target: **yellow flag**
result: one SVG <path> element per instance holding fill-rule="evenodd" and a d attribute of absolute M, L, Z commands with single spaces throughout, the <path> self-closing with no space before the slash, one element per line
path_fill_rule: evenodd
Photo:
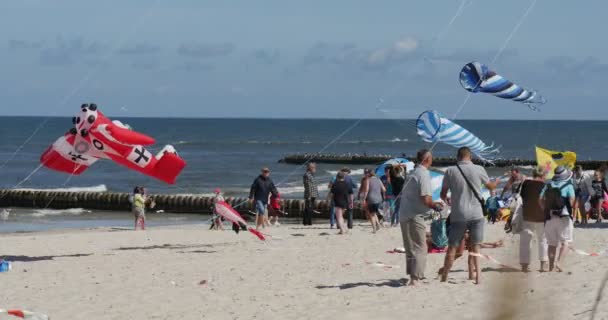
<path fill-rule="evenodd" d="M 537 164 L 545 169 L 548 179 L 552 178 L 554 174 L 554 169 L 558 166 L 564 166 L 570 169 L 574 168 L 576 161 L 576 153 L 570 151 L 566 151 L 562 152 L 549 150 L 538 147 L 536 147 L 536 152 Z"/>

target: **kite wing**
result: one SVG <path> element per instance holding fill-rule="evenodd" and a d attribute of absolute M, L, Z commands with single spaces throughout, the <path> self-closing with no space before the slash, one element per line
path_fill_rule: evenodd
<path fill-rule="evenodd" d="M 99 159 L 86 153 L 80 153 L 76 152 L 74 145 L 76 139 L 75 135 L 67 134 L 57 139 L 42 155 L 40 159 L 41 164 L 48 168 L 58 171 L 75 175 L 79 175 L 83 172 Z"/>
<path fill-rule="evenodd" d="M 228 203 L 222 201 L 215 204 L 215 209 L 216 213 L 223 217 L 227 220 L 237 224 L 243 228 L 244 226 L 248 231 L 253 234 L 261 240 L 265 240 L 264 235 L 259 231 L 247 226 L 246 222 L 238 212 L 231 207 Z"/>
<path fill-rule="evenodd" d="M 490 69 L 484 64 L 477 62 L 472 62 L 465 65 L 460 72 L 460 82 L 463 88 L 470 92 L 485 92 L 504 99 L 508 99 L 526 104 L 531 108 L 536 110 L 538 106 L 545 104 L 547 102 L 545 98 L 540 95 L 537 91 L 525 89 L 518 85 L 506 79 Z"/>
<path fill-rule="evenodd" d="M 545 169 L 547 179 L 551 179 L 553 177 L 555 168 L 559 166 L 564 166 L 573 169 L 577 159 L 576 153 L 569 151 L 559 152 L 561 151 L 554 151 L 538 147 L 536 147 L 536 152 L 537 164 Z"/>
<path fill-rule="evenodd" d="M 118 121 L 112 121 L 104 116 L 97 108 L 95 104 L 82 104 L 80 113 L 73 118 L 74 127 L 65 136 L 61 137 L 41 156 L 41 164 L 53 170 L 79 175 L 98 159 L 109 159 L 129 168 L 173 185 L 178 176 L 186 165 L 185 161 L 179 157 L 175 149 L 171 146 L 167 145 L 155 156 L 142 146 L 154 143 L 154 139 L 143 134 L 133 131 Z"/>
<path fill-rule="evenodd" d="M 473 153 L 483 160 L 488 160 L 494 154 L 499 152 L 499 148 L 496 148 L 492 145 L 487 145 L 480 139 L 466 129 L 444 117 L 436 111 L 424 111 L 418 118 L 416 122 L 417 133 L 425 142 L 434 143 L 441 142 L 452 146 L 456 148 L 465 147 L 470 148 Z"/>

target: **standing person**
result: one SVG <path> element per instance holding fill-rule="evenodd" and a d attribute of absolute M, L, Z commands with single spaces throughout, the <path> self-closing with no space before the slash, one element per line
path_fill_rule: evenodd
<path fill-rule="evenodd" d="M 416 167 L 412 173 L 408 175 L 401 194 L 403 200 L 400 210 L 400 221 L 402 234 L 406 256 L 406 272 L 410 279 L 408 285 L 413 286 L 417 285 L 419 281 L 423 279 L 428 251 L 426 237 L 426 225 L 424 219 L 429 216 L 433 209 L 440 209 L 442 204 L 432 202 L 432 188 L 430 174 L 427 169 L 432 165 L 432 154 L 428 149 L 419 150 L 416 157 Z"/>
<path fill-rule="evenodd" d="M 134 226 L 134 230 L 138 230 L 137 229 L 140 224 L 142 230 L 145 230 L 145 214 L 146 198 L 143 187 L 138 186 L 135 187 L 133 192 L 132 211 L 134 214 L 135 223 Z"/>
<path fill-rule="evenodd" d="M 350 185 L 345 181 L 346 176 L 345 172 L 341 171 L 337 174 L 336 180 L 333 184 L 328 195 L 328 200 L 334 203 L 335 212 L 337 220 L 337 225 L 340 230 L 338 234 L 343 234 L 347 233 L 347 228 L 344 221 L 343 215 L 344 211 L 351 207 L 352 210 L 353 204 L 354 192 L 351 185 Z"/>
<path fill-rule="evenodd" d="M 369 212 L 365 201 L 365 197 L 367 190 L 367 186 L 368 186 L 367 182 L 369 169 L 365 167 L 364 172 L 364 173 L 359 183 L 359 190 L 357 194 L 357 200 L 360 201 L 361 206 L 361 210 L 362 210 L 367 220 L 370 220 Z"/>
<path fill-rule="evenodd" d="M 554 170 L 554 175 L 551 182 L 544 187 L 541 193 L 541 199 L 540 204 L 544 211 L 545 215 L 545 233 L 548 243 L 549 271 L 555 270 L 559 272 L 563 271 L 561 265 L 567 253 L 569 243 L 573 241 L 573 229 L 572 212 L 575 196 L 575 191 L 571 180 L 572 174 L 565 166 L 559 166 Z M 557 247 L 560 246 L 559 256 L 557 254 Z"/>
<path fill-rule="evenodd" d="M 448 249 L 445 258 L 441 282 L 447 281 L 448 274 L 453 264 L 456 252 L 465 236 L 465 232 L 469 231 L 469 251 L 475 254 L 479 254 L 480 246 L 483 241 L 484 221 L 481 193 L 481 186 L 485 185 L 489 190 L 494 190 L 497 183 L 490 180 L 485 169 L 472 163 L 472 154 L 468 147 L 458 149 L 457 158 L 458 162 L 455 167 L 449 167 L 446 171 L 441 192 L 441 197 L 446 203 L 451 204 L 450 224 Z M 475 280 L 475 285 L 480 283 L 479 257 L 469 255 L 469 280 Z M 446 196 L 451 192 L 451 199 Z"/>
<path fill-rule="evenodd" d="M 216 207 L 217 203 L 222 202 L 224 202 L 224 198 L 221 194 L 221 190 L 217 187 L 214 191 L 215 197 L 214 195 L 213 201 L 214 207 L 213 212 L 214 210 L 214 215 L 212 219 L 212 224 L 210 228 L 210 229 L 215 230 L 223 230 L 223 223 L 221 215 L 217 214 Z"/>
<path fill-rule="evenodd" d="M 316 198 L 318 198 L 318 187 L 315 178 L 316 168 L 316 164 L 310 161 L 307 166 L 307 170 L 303 177 L 304 190 L 305 208 L 303 216 L 303 225 L 312 225 L 312 215 Z"/>
<path fill-rule="evenodd" d="M 357 189 L 357 185 L 354 181 L 351 175 L 351 171 L 347 166 L 344 170 L 345 177 L 344 178 L 346 183 L 350 188 L 353 192 L 353 196 L 355 194 L 354 193 Z M 353 206 L 350 206 L 347 210 L 347 228 L 352 230 L 353 226 L 353 218 L 354 210 Z"/>
<path fill-rule="evenodd" d="M 548 247 L 547 240 L 545 236 L 545 215 L 543 210 L 540 206 L 540 194 L 545 185 L 545 170 L 541 167 L 536 167 L 532 174 L 532 179 L 526 180 L 522 183 L 521 194 L 523 205 L 523 223 L 522 230 L 520 234 L 520 249 L 519 256 L 522 272 L 528 272 L 531 258 L 531 242 L 535 235 L 538 245 L 538 257 L 540 261 L 540 272 L 546 271 L 546 266 L 548 259 Z"/>
<path fill-rule="evenodd" d="M 350 175 L 351 171 L 348 167 L 343 167 L 338 173 L 342 172 L 344 175 L 344 180 L 346 184 L 350 187 L 354 194 L 357 188 L 357 186 Z M 347 225 L 348 229 L 353 229 L 353 208 L 346 208 L 348 221 Z M 330 212 L 330 228 L 334 228 L 333 227 L 336 221 L 335 211 L 334 206 L 332 201 Z M 332 186 L 337 180 L 337 174 L 333 177 L 328 186 L 328 190 L 331 190 Z"/>
<path fill-rule="evenodd" d="M 574 172 L 575 192 L 576 199 L 574 208 L 578 208 L 581 219 L 580 223 L 587 224 L 587 214 L 585 204 L 589 201 L 591 196 L 594 192 L 593 191 L 592 182 L 594 178 L 590 172 L 585 172 L 579 164 Z M 579 223 L 579 218 L 577 214 L 575 224 Z"/>
<path fill-rule="evenodd" d="M 280 226 L 279 219 L 279 215 L 283 214 L 282 213 L 281 208 L 281 201 L 279 192 L 275 195 L 271 195 L 270 198 L 270 202 L 268 208 L 270 219 L 270 223 L 275 226 Z M 274 221 L 273 223 L 273 219 L 274 217 Z"/>
<path fill-rule="evenodd" d="M 364 198 L 364 205 L 367 209 L 368 214 L 372 227 L 373 233 L 376 233 L 380 228 L 380 224 L 378 216 L 379 212 L 379 208 L 383 201 L 383 195 L 386 191 L 380 179 L 376 176 L 374 171 L 370 169 L 365 169 L 367 177 L 366 182 L 366 186 L 364 189 L 363 200 Z"/>
<path fill-rule="evenodd" d="M 398 165 L 394 165 L 391 169 L 390 174 L 390 179 L 394 200 L 395 201 L 394 210 L 395 213 L 393 217 L 391 217 L 391 226 L 396 226 L 400 221 L 399 217 L 400 213 L 401 197 L 401 193 L 405 182 L 404 173 L 405 171 L 402 166 Z"/>
<path fill-rule="evenodd" d="M 501 193 L 500 198 L 504 199 L 504 196 L 507 191 L 511 191 L 511 194 L 515 194 L 519 192 L 521 186 L 526 177 L 526 176 L 521 173 L 518 168 L 514 167 L 512 167 L 510 171 L 510 177 L 506 184 L 505 185 Z"/>
<path fill-rule="evenodd" d="M 270 168 L 265 167 L 261 170 L 261 174 L 256 178 L 251 186 L 249 198 L 251 206 L 255 205 L 256 213 L 256 229 L 264 228 L 267 217 L 267 205 L 271 194 L 276 196 L 278 192 L 270 176 Z"/>
<path fill-rule="evenodd" d="M 602 223 L 602 206 L 604 199 L 604 193 L 608 191 L 605 184 L 604 179 L 604 173 L 600 170 L 596 170 L 594 173 L 594 177 L 591 186 L 592 192 L 590 202 L 594 211 L 597 216 L 596 219 L 596 223 Z"/>
<path fill-rule="evenodd" d="M 391 165 L 387 165 L 384 170 L 384 175 L 380 178 L 386 190 L 384 197 L 383 208 L 384 213 L 387 220 L 393 225 L 392 221 L 398 213 L 395 212 L 394 207 L 394 197 L 390 177 L 390 172 L 392 167 Z"/>
<path fill-rule="evenodd" d="M 498 211 L 500 207 L 498 202 L 499 200 L 494 190 L 491 191 L 491 195 L 486 201 L 486 208 L 488 212 L 488 222 L 495 224 L 497 217 Z"/>

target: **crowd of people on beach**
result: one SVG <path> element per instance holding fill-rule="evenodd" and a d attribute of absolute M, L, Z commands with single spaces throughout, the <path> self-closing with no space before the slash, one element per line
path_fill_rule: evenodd
<path fill-rule="evenodd" d="M 353 210 L 361 209 L 371 226 L 373 234 L 382 228 L 400 226 L 403 240 L 408 284 L 414 286 L 425 277 L 426 258 L 429 253 L 445 253 L 444 266 L 438 271 L 441 281 L 446 281 L 454 260 L 463 255 L 465 250 L 469 251 L 468 264 L 469 278 L 476 283 L 480 282 L 480 248 L 500 248 L 504 242 L 484 242 L 485 224 L 506 221 L 505 231 L 520 234 L 519 261 L 523 272 L 530 272 L 532 239 L 536 239 L 538 247 L 539 271 L 560 271 L 572 240 L 574 224 L 587 224 L 591 218 L 600 224 L 606 211 L 608 190 L 604 179 L 605 169 L 601 168 L 593 172 L 585 171 L 579 166 L 573 172 L 562 166 L 555 168 L 551 179 L 547 181 L 547 168 L 539 167 L 533 169 L 530 177 L 524 176 L 516 166 L 511 169 L 500 194 L 495 191 L 501 178 L 491 180 L 483 166 L 473 164 L 471 150 L 464 146 L 457 151 L 457 164 L 445 170 L 439 199 L 433 200 L 433 190 L 429 171 L 433 163 L 433 154 L 427 149 L 417 151 L 415 168 L 408 173 L 404 164 L 386 165 L 380 178 L 373 169 L 366 169 L 359 183 L 355 182 L 349 168 L 342 168 L 329 180 L 327 198 L 330 208 L 330 229 L 337 228 L 339 235 L 347 234 L 353 227 Z M 288 214 L 281 209 L 282 203 L 279 192 L 270 175 L 270 168 L 264 167 L 252 183 L 249 195 L 250 214 L 255 216 L 255 226 L 257 230 L 280 225 L 278 217 Z M 316 203 L 320 199 L 316 163 L 308 162 L 302 179 L 304 202 L 302 221 L 303 226 L 312 226 Z M 153 207 L 154 203 L 149 200 L 143 187 L 136 187 L 131 200 L 135 217 L 135 228 L 145 229 L 145 208 Z M 218 214 L 214 214 L 210 229 L 223 230 L 223 218 Z M 214 203 L 225 202 L 220 188 L 214 191 Z M 483 198 L 482 187 L 489 191 L 490 197 Z M 233 229 L 239 230 L 239 225 L 233 223 Z M 430 231 L 426 230 L 430 219 Z"/>

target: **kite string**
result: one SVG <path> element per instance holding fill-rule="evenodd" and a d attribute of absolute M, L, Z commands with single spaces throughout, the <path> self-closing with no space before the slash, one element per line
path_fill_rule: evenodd
<path fill-rule="evenodd" d="M 57 108 L 53 108 L 54 111 L 51 116 L 47 116 L 25 141 L 9 157 L 0 167 L 0 169 L 4 168 L 33 138 L 46 124 L 49 121 L 50 117 L 55 115 L 60 108 L 66 105 L 68 101 L 74 97 L 93 77 L 100 70 L 103 63 L 99 63 L 89 70 L 89 72 L 77 82 L 67 94 L 63 96 Z M 109 61 L 131 36 L 136 33 L 139 28 L 140 28 L 150 15 L 154 8 L 155 8 L 159 5 L 161 0 L 155 1 L 133 25 L 128 32 L 120 33 L 123 35 L 103 59 L 101 61 Z"/>
<path fill-rule="evenodd" d="M 494 64 L 507 47 L 510 42 L 520 27 L 526 19 L 536 4 L 537 0 L 532 0 L 530 4 L 526 10 L 515 25 L 495 55 L 490 64 Z M 452 120 L 456 119 L 465 106 L 468 102 L 473 92 L 468 92 L 464 100 L 452 117 Z M 481 80 L 480 80 L 476 86 L 480 84 Z"/>
<path fill-rule="evenodd" d="M 462 0 L 457 10 L 448 23 L 439 33 L 436 37 L 431 47 L 431 53 L 433 52 L 435 48 L 452 26 L 455 23 L 456 19 L 460 17 L 464 11 L 466 7 L 466 5 L 469 5 L 474 1 Z"/>
<path fill-rule="evenodd" d="M 527 17 L 534 7 L 537 1 L 538 0 L 532 0 L 532 2 L 516 24 L 514 28 L 513 28 L 511 32 L 505 40 L 500 48 L 494 57 L 491 62 L 491 64 L 494 64 L 506 48 L 511 40 L 514 36 Z"/>
<path fill-rule="evenodd" d="M 50 118 L 45 118 L 38 126 L 28 138 L 10 155 L 8 159 L 3 162 L 3 163 L 0 167 L 0 169 L 2 169 L 6 166 L 8 162 L 12 161 L 15 157 L 33 138 L 37 133 L 37 132 L 43 128 Z"/>
<path fill-rule="evenodd" d="M 466 0 L 462 0 L 455 14 L 451 18 L 446 26 L 438 35 L 435 39 L 432 48 L 434 48 L 449 30 L 456 20 L 463 12 L 467 4 L 472 2 Z M 322 153 L 335 143 L 341 138 L 357 126 L 364 118 L 360 118 L 354 123 L 346 129 L 339 134 L 321 149 L 316 153 Z M 291 176 L 314 159 L 314 157 L 311 157 L 302 164 L 297 167 L 291 172 L 280 182 L 276 185 L 281 185 L 285 183 L 288 179 Z M 381 95 L 375 107 L 376 110 L 382 111 L 380 108 L 384 102 L 383 96 L 384 97 L 388 96 L 386 92 L 385 94 Z M 398 88 L 398 84 L 394 84 L 389 91 L 388 89 L 388 94 L 391 94 Z M 235 205 L 234 208 L 239 207 L 247 202 L 247 199 Z"/>
<path fill-rule="evenodd" d="M 472 3 L 472 1 L 462 0 L 454 15 L 451 18 L 447 25 L 440 32 L 436 38 L 431 48 L 433 49 L 440 41 L 443 37 L 449 30 L 452 26 L 458 17 L 462 15 L 467 4 Z M 335 143 L 341 138 L 357 126 L 364 118 L 360 118 L 354 123 L 335 137 L 327 144 L 320 150 L 316 153 L 322 153 Z M 393 92 L 399 87 L 398 83 L 393 85 L 390 90 L 381 95 L 375 107 L 376 110 L 381 110 L 380 108 L 384 102 L 384 97 Z M 278 186 L 284 184 L 292 175 L 310 162 L 315 158 L 311 157 L 302 164 L 297 167 L 285 177 L 282 181 L 277 184 Z M 234 209 L 242 205 L 248 201 L 243 201 L 234 206 Z"/>

